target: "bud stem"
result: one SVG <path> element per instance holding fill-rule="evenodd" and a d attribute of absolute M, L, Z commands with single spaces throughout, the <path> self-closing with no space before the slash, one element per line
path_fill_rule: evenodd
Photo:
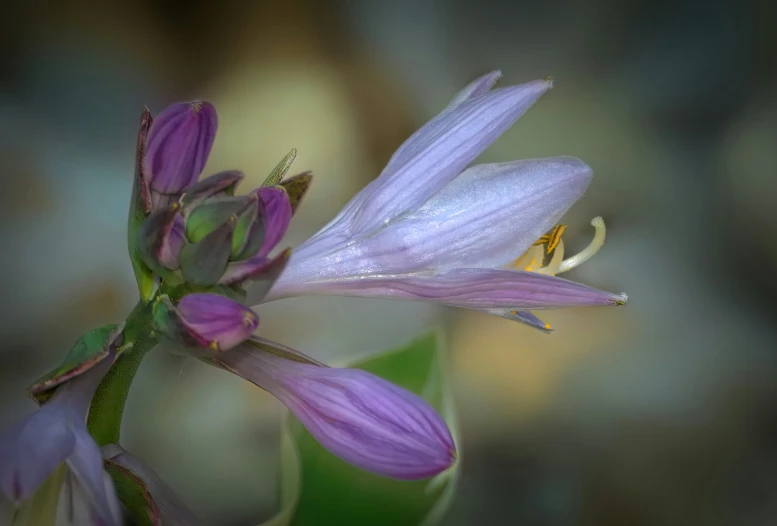
<path fill-rule="evenodd" d="M 145 354 L 158 343 L 152 332 L 151 304 L 140 301 L 126 319 L 124 331 L 124 346 L 126 350 L 122 352 L 100 384 L 93 399 L 88 416 L 88 429 L 99 446 L 111 443 L 119 443 L 121 422 L 125 405 L 131 384 Z"/>

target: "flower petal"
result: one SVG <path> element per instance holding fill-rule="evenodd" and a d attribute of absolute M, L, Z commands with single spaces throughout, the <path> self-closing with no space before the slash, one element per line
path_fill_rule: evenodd
<path fill-rule="evenodd" d="M 250 309 L 230 299 L 220 295 L 207 293 L 197 293 L 184 296 L 178 303 L 176 307 L 181 320 L 192 332 L 208 342 L 208 346 L 217 350 L 227 350 L 232 348 L 246 340 L 258 326 L 259 320 L 257 315 Z"/>
<path fill-rule="evenodd" d="M 264 204 L 265 214 L 265 232 L 264 239 L 260 248 L 256 255 L 259 256 L 267 256 L 275 247 L 285 234 L 291 220 L 292 212 L 289 197 L 283 188 L 266 186 L 255 190 Z"/>
<path fill-rule="evenodd" d="M 0 492 L 8 499 L 17 503 L 31 497 L 54 470 L 70 456 L 75 445 L 75 437 L 68 422 L 72 414 L 59 406 L 46 404 L 33 414 L 0 436 Z"/>
<path fill-rule="evenodd" d="M 554 224 L 583 193 L 591 179 L 591 169 L 578 159 L 570 157 L 553 158 L 474 166 L 463 173 L 416 211 L 371 235 L 353 239 L 344 248 L 323 254 L 296 250 L 272 294 L 289 286 L 298 289 L 308 283 L 376 274 L 401 274 L 431 270 L 436 271 L 458 268 L 502 267 L 521 255 L 537 239 Z"/>
<path fill-rule="evenodd" d="M 127 470 L 135 477 L 141 480 L 152 499 L 158 513 L 158 519 L 163 526 L 195 526 L 203 523 L 161 478 L 139 458 L 129 453 L 116 444 L 110 444 L 102 447 L 102 454 L 109 466 L 117 466 L 121 469 Z"/>
<path fill-rule="evenodd" d="M 480 77 L 473 81 L 457 94 L 452 100 L 446 108 L 446 109 L 450 109 L 470 99 L 486 93 L 492 89 L 502 76 L 501 71 L 497 70 Z"/>
<path fill-rule="evenodd" d="M 255 305 L 262 299 L 283 272 L 291 253 L 291 249 L 286 249 L 272 259 L 260 256 L 242 261 L 230 263 L 219 284 L 226 285 L 243 283 L 248 289 L 250 295 L 245 304 Z"/>
<path fill-rule="evenodd" d="M 99 448 L 87 430 L 84 424 L 79 425 L 73 425 L 72 429 L 76 440 L 72 455 L 67 460 L 68 466 L 89 506 L 90 514 L 95 520 L 92 524 L 117 525 L 122 525 L 119 502 L 110 477 L 106 483 L 106 475 L 103 468 L 103 460 Z"/>
<path fill-rule="evenodd" d="M 409 480 L 431 477 L 448 468 L 456 458 L 454 442 L 444 421 L 425 400 L 367 372 L 359 370 L 330 368 L 282 358 L 273 354 L 248 345 L 218 356 L 216 362 L 270 392 L 288 407 L 322 445 L 341 458 L 363 469 L 388 477 Z"/>
<path fill-rule="evenodd" d="M 296 289 L 287 283 L 282 289 L 278 289 L 279 280 L 266 299 L 267 301 L 295 295 L 316 294 L 399 299 L 433 302 L 450 306 L 482 310 L 497 309 L 518 310 L 535 310 L 582 306 L 621 305 L 627 301 L 625 296 L 602 291 L 568 280 L 538 273 L 500 269 L 468 269 L 451 270 L 438 273 L 366 276 L 362 277 L 309 283 Z"/>
<path fill-rule="evenodd" d="M 154 121 L 149 132 L 144 163 L 145 173 L 150 179 L 150 186 L 153 191 L 160 194 L 175 195 L 179 194 L 196 182 L 202 172 L 211 150 L 215 137 L 217 126 L 217 117 L 214 107 L 206 102 L 198 102 L 173 104 L 164 110 Z"/>
<path fill-rule="evenodd" d="M 492 91 L 465 101 L 443 112 L 422 127 L 397 150 L 379 177 L 368 185 L 347 204 L 337 217 L 305 244 L 322 245 L 321 249 L 341 243 L 356 233 L 365 233 L 419 207 L 457 175 L 517 120 L 551 85 L 548 81 L 539 80 L 523 84 Z"/>

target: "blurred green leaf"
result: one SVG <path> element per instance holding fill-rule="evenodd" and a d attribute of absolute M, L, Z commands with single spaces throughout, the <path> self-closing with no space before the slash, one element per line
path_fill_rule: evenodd
<path fill-rule="evenodd" d="M 408 482 L 380 477 L 350 465 L 325 450 L 294 417 L 289 416 L 284 427 L 282 450 L 281 508 L 278 514 L 262 526 L 310 526 L 322 524 L 386 526 L 407 525 L 432 525 L 439 521 L 447 508 L 455 487 L 458 463 L 447 472 L 434 479 Z M 419 338 L 400 348 L 350 364 L 350 366 L 368 371 L 422 396 L 434 406 L 445 419 L 457 440 L 457 427 L 454 408 L 445 377 L 445 356 L 440 335 L 433 333 Z"/>

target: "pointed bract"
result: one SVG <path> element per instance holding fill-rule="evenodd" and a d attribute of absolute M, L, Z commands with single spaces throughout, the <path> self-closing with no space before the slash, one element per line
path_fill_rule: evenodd
<path fill-rule="evenodd" d="M 313 173 L 308 171 L 294 176 L 280 183 L 280 187 L 285 190 L 289 198 L 290 205 L 292 210 L 292 214 L 296 213 L 301 201 L 308 190 L 312 181 Z"/>
<path fill-rule="evenodd" d="M 294 147 L 280 162 L 271 172 L 262 185 L 263 186 L 274 186 L 279 184 L 288 171 L 296 157 L 297 151 Z"/>
<path fill-rule="evenodd" d="M 171 105 L 158 115 L 152 126 L 148 137 L 144 165 L 151 189 L 154 193 L 177 196 L 197 181 L 206 163 L 214 141 L 217 127 L 217 118 L 215 110 L 211 104 L 202 101 L 187 103 L 180 103 Z"/>
<path fill-rule="evenodd" d="M 215 360 L 222 366 L 270 392 L 286 405 L 322 445 L 341 458 L 361 468 L 386 477 L 409 480 L 432 477 L 448 468 L 456 459 L 455 444 L 444 421 L 428 403 L 421 398 L 365 371 L 350 369 L 339 369 L 309 364 L 283 358 L 252 346 L 245 345 L 230 352 L 220 354 Z"/>

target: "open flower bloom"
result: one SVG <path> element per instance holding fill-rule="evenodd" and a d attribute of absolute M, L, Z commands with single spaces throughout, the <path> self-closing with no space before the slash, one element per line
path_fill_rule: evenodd
<path fill-rule="evenodd" d="M 103 468 L 103 459 L 99 449 L 86 428 L 85 420 L 94 392 L 116 357 L 113 353 L 87 371 L 59 386 L 50 399 L 36 412 L 0 437 L 0 490 L 1 496 L 17 505 L 30 498 L 64 462 L 67 470 L 62 490 L 65 502 L 64 512 L 69 516 L 89 517 L 79 524 L 120 525 L 122 521 L 119 504 L 112 481 Z"/>
<path fill-rule="evenodd" d="M 565 260 L 559 229 L 543 237 L 587 188 L 593 174 L 590 168 L 577 158 L 561 157 L 467 166 L 522 115 L 552 84 L 550 79 L 489 91 L 500 75 L 496 71 L 477 80 L 458 94 L 447 108 L 408 139 L 393 156 L 380 176 L 358 193 L 328 225 L 296 249 L 264 301 L 311 294 L 377 297 L 425 301 L 479 310 L 524 322 L 539 328 L 548 328 L 528 311 L 573 306 L 617 305 L 625 303 L 626 295 L 604 292 L 554 276 L 588 260 L 604 241 L 604 223 L 597 219 L 595 242 L 584 253 Z"/>
<path fill-rule="evenodd" d="M 266 340 L 254 338 L 238 348 L 218 354 L 214 360 L 216 364 L 267 390 L 286 405 L 322 445 L 341 458 L 361 468 L 383 476 L 406 480 L 431 477 L 447 469 L 457 458 L 453 439 L 444 421 L 425 400 L 380 378 L 361 370 L 332 368 L 316 362 L 295 351 Z"/>

